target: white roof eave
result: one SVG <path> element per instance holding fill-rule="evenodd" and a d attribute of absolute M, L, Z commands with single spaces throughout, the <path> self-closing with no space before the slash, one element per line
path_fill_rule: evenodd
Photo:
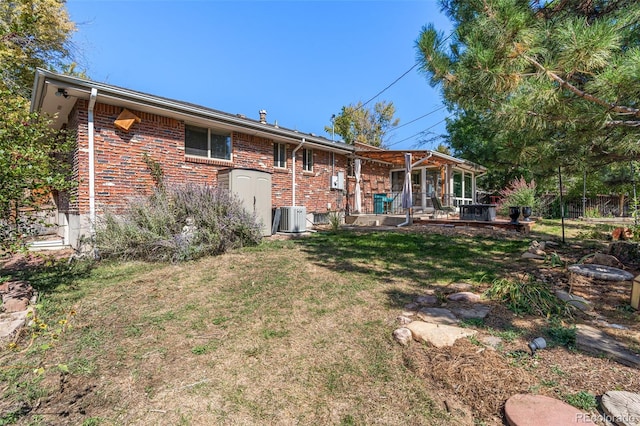
<path fill-rule="evenodd" d="M 331 141 L 312 135 L 268 124 L 194 105 L 129 90 L 105 84 L 70 76 L 63 75 L 40 69 L 36 73 L 32 95 L 31 106 L 32 111 L 38 110 L 42 107 L 46 84 L 63 85 L 78 92 L 84 92 L 88 98 L 92 88 L 96 88 L 98 92 L 98 98 L 113 104 L 135 106 L 147 111 L 160 110 L 163 114 L 185 121 L 213 121 L 230 129 L 253 135 L 259 135 L 279 140 L 288 141 L 299 143 L 303 138 L 307 144 L 330 151 L 349 154 L 354 151 L 354 147 L 344 143 Z"/>

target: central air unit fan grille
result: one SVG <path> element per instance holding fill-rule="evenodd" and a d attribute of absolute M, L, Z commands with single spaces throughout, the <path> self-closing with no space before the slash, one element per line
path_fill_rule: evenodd
<path fill-rule="evenodd" d="M 280 207 L 281 215 L 279 229 L 280 232 L 306 232 L 306 208 L 299 206 L 288 206 L 286 207 Z"/>

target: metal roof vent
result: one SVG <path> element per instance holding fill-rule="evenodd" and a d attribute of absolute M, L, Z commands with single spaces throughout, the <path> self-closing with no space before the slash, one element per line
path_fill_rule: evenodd
<path fill-rule="evenodd" d="M 260 121 L 260 123 L 265 124 L 266 124 L 266 117 L 267 111 L 263 109 L 259 111 Z"/>

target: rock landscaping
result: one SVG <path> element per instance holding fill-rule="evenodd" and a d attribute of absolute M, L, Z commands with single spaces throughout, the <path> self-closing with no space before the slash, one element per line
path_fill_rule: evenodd
<path fill-rule="evenodd" d="M 553 242 L 534 242 L 522 256 L 522 262 L 532 262 L 526 270 L 539 280 L 548 283 L 559 302 L 566 304 L 573 316 L 575 340 L 571 347 L 580 352 L 570 355 L 582 359 L 580 364 L 594 370 L 587 374 L 578 368 L 570 375 L 575 380 L 602 380 L 600 404 L 589 407 L 577 408 L 556 397 L 560 395 L 544 395 L 544 388 L 533 384 L 541 380 L 535 373 L 544 375 L 542 382 L 555 382 L 553 371 L 566 362 L 564 351 L 552 337 L 550 346 L 533 351 L 526 346 L 536 335 L 527 330 L 540 330 L 543 319 L 522 322 L 507 313 L 504 308 L 484 298 L 479 288 L 467 283 L 457 283 L 442 287 L 434 283 L 425 295 L 417 295 L 413 301 L 404 306 L 403 317 L 392 337 L 407 349 L 412 365 L 422 377 L 441 382 L 445 407 L 458 406 L 459 424 L 473 424 L 470 419 L 480 417 L 492 424 L 502 424 L 504 420 L 511 426 L 577 424 L 620 425 L 640 425 L 640 394 L 612 389 L 640 390 L 640 348 L 633 342 L 640 340 L 639 328 L 625 322 L 617 323 L 621 318 L 620 307 L 628 306 L 631 288 L 630 281 L 639 269 L 636 264 L 626 265 L 614 255 L 599 252 L 577 258 L 578 263 L 570 263 L 557 254 L 558 244 Z M 505 335 L 492 326 L 519 325 L 525 333 L 505 341 Z M 616 380 L 606 381 L 606 375 L 631 367 L 625 381 Z M 556 271 L 549 265 L 554 259 L 574 266 Z M 624 246 L 634 254 L 637 246 L 624 241 Z M 542 364 L 552 369 L 551 373 L 538 371 Z M 624 251 L 618 246 L 613 252 L 620 254 Z M 461 406 L 471 407 L 465 414 Z M 499 413 L 503 410 L 505 417 L 501 420 Z M 623 259 L 637 257 L 621 255 Z M 492 373 L 483 374 L 486 367 Z"/>
<path fill-rule="evenodd" d="M 2 299 L 2 303 L 0 315 L 0 339 L 9 337 L 26 324 L 29 310 L 34 308 L 29 306 L 35 304 L 36 298 L 35 292 L 30 284 L 24 281 L 8 281 L 0 284 L 0 295 Z"/>
<path fill-rule="evenodd" d="M 601 402 L 605 416 L 606 421 L 622 426 L 636 426 L 640 424 L 640 394 L 624 391 L 608 391 L 602 397 Z"/>
<path fill-rule="evenodd" d="M 536 425 L 553 424 L 639 425 L 640 411 L 640 361 L 640 315 L 629 307 L 629 280 L 604 281 L 597 277 L 585 276 L 572 280 L 567 267 L 571 265 L 596 265 L 585 269 L 616 268 L 635 277 L 640 269 L 637 264 L 628 263 L 609 253 L 587 253 L 577 246 L 559 246 L 556 242 L 534 242 L 525 251 L 526 256 L 513 255 L 513 275 L 508 277 L 526 283 L 525 274 L 544 284 L 558 303 L 566 303 L 567 315 L 551 318 L 533 313 L 513 313 L 504 301 L 490 300 L 486 292 L 489 282 L 464 282 L 444 283 L 426 279 L 394 291 L 392 308 L 386 323 L 382 322 L 379 331 L 393 324 L 392 341 L 374 346 L 386 355 L 392 354 L 404 369 L 421 379 L 421 390 L 446 417 L 447 424 L 466 425 Z M 26 282 L 13 279 L 2 284 L 3 307 L 31 309 L 36 296 Z M 29 322 L 28 310 L 2 313 L 15 328 Z M 440 226 L 439 232 L 460 232 L 478 236 L 482 232 L 501 232 L 505 239 L 523 238 L 509 232 L 473 229 L 451 230 Z M 251 363 L 266 359 L 256 355 L 257 348 L 246 347 L 244 361 Z M 209 352 L 208 346 L 197 344 L 191 354 Z M 151 348 L 143 356 L 158 356 L 159 352 Z M 332 363 L 328 371 L 332 374 L 338 363 Z M 162 287 L 153 288 L 152 299 Z M 17 332 L 14 328 L 5 335 L 10 337 Z M 289 353 L 289 347 L 283 345 L 281 351 Z M 158 365 L 165 365 L 165 360 L 158 358 Z M 361 378 L 369 374 L 363 368 Z M 51 375 L 52 380 L 57 381 L 58 375 Z M 189 383 L 200 383 L 199 377 Z M 68 384 L 62 383 L 61 388 L 67 389 Z M 61 389 L 60 402 L 65 397 Z M 334 418 L 336 424 L 342 419 Z"/>
<path fill-rule="evenodd" d="M 516 394 L 507 400 L 505 406 L 505 416 L 507 421 L 510 426 L 557 426 L 561 425 L 565 426 L 583 424 L 594 424 L 589 417 L 576 408 L 566 403 L 556 399 L 541 395 L 521 394 Z"/>
<path fill-rule="evenodd" d="M 429 305 L 435 304 L 438 298 L 428 299 L 423 296 L 418 297 L 415 302 L 405 306 L 405 310 L 402 315 L 398 317 L 398 322 L 403 325 L 402 329 L 409 330 L 414 341 L 428 343 L 437 347 L 451 346 L 460 338 L 476 335 L 477 331 L 456 326 L 461 320 L 473 318 L 482 320 L 489 312 L 491 307 L 481 304 L 481 295 L 466 291 L 449 294 L 447 300 L 458 304 L 445 307 L 420 307 L 427 300 Z M 398 342 L 404 345 L 408 344 L 406 331 L 400 332 L 396 330 L 393 335 Z"/>

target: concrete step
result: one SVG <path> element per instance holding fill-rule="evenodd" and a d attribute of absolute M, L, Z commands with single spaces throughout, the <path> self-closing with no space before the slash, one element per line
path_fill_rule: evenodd
<path fill-rule="evenodd" d="M 69 245 L 65 245 L 63 239 L 51 239 L 47 240 L 35 241 L 28 245 L 28 249 L 34 251 L 52 250 L 56 250 L 69 249 L 70 247 Z"/>

